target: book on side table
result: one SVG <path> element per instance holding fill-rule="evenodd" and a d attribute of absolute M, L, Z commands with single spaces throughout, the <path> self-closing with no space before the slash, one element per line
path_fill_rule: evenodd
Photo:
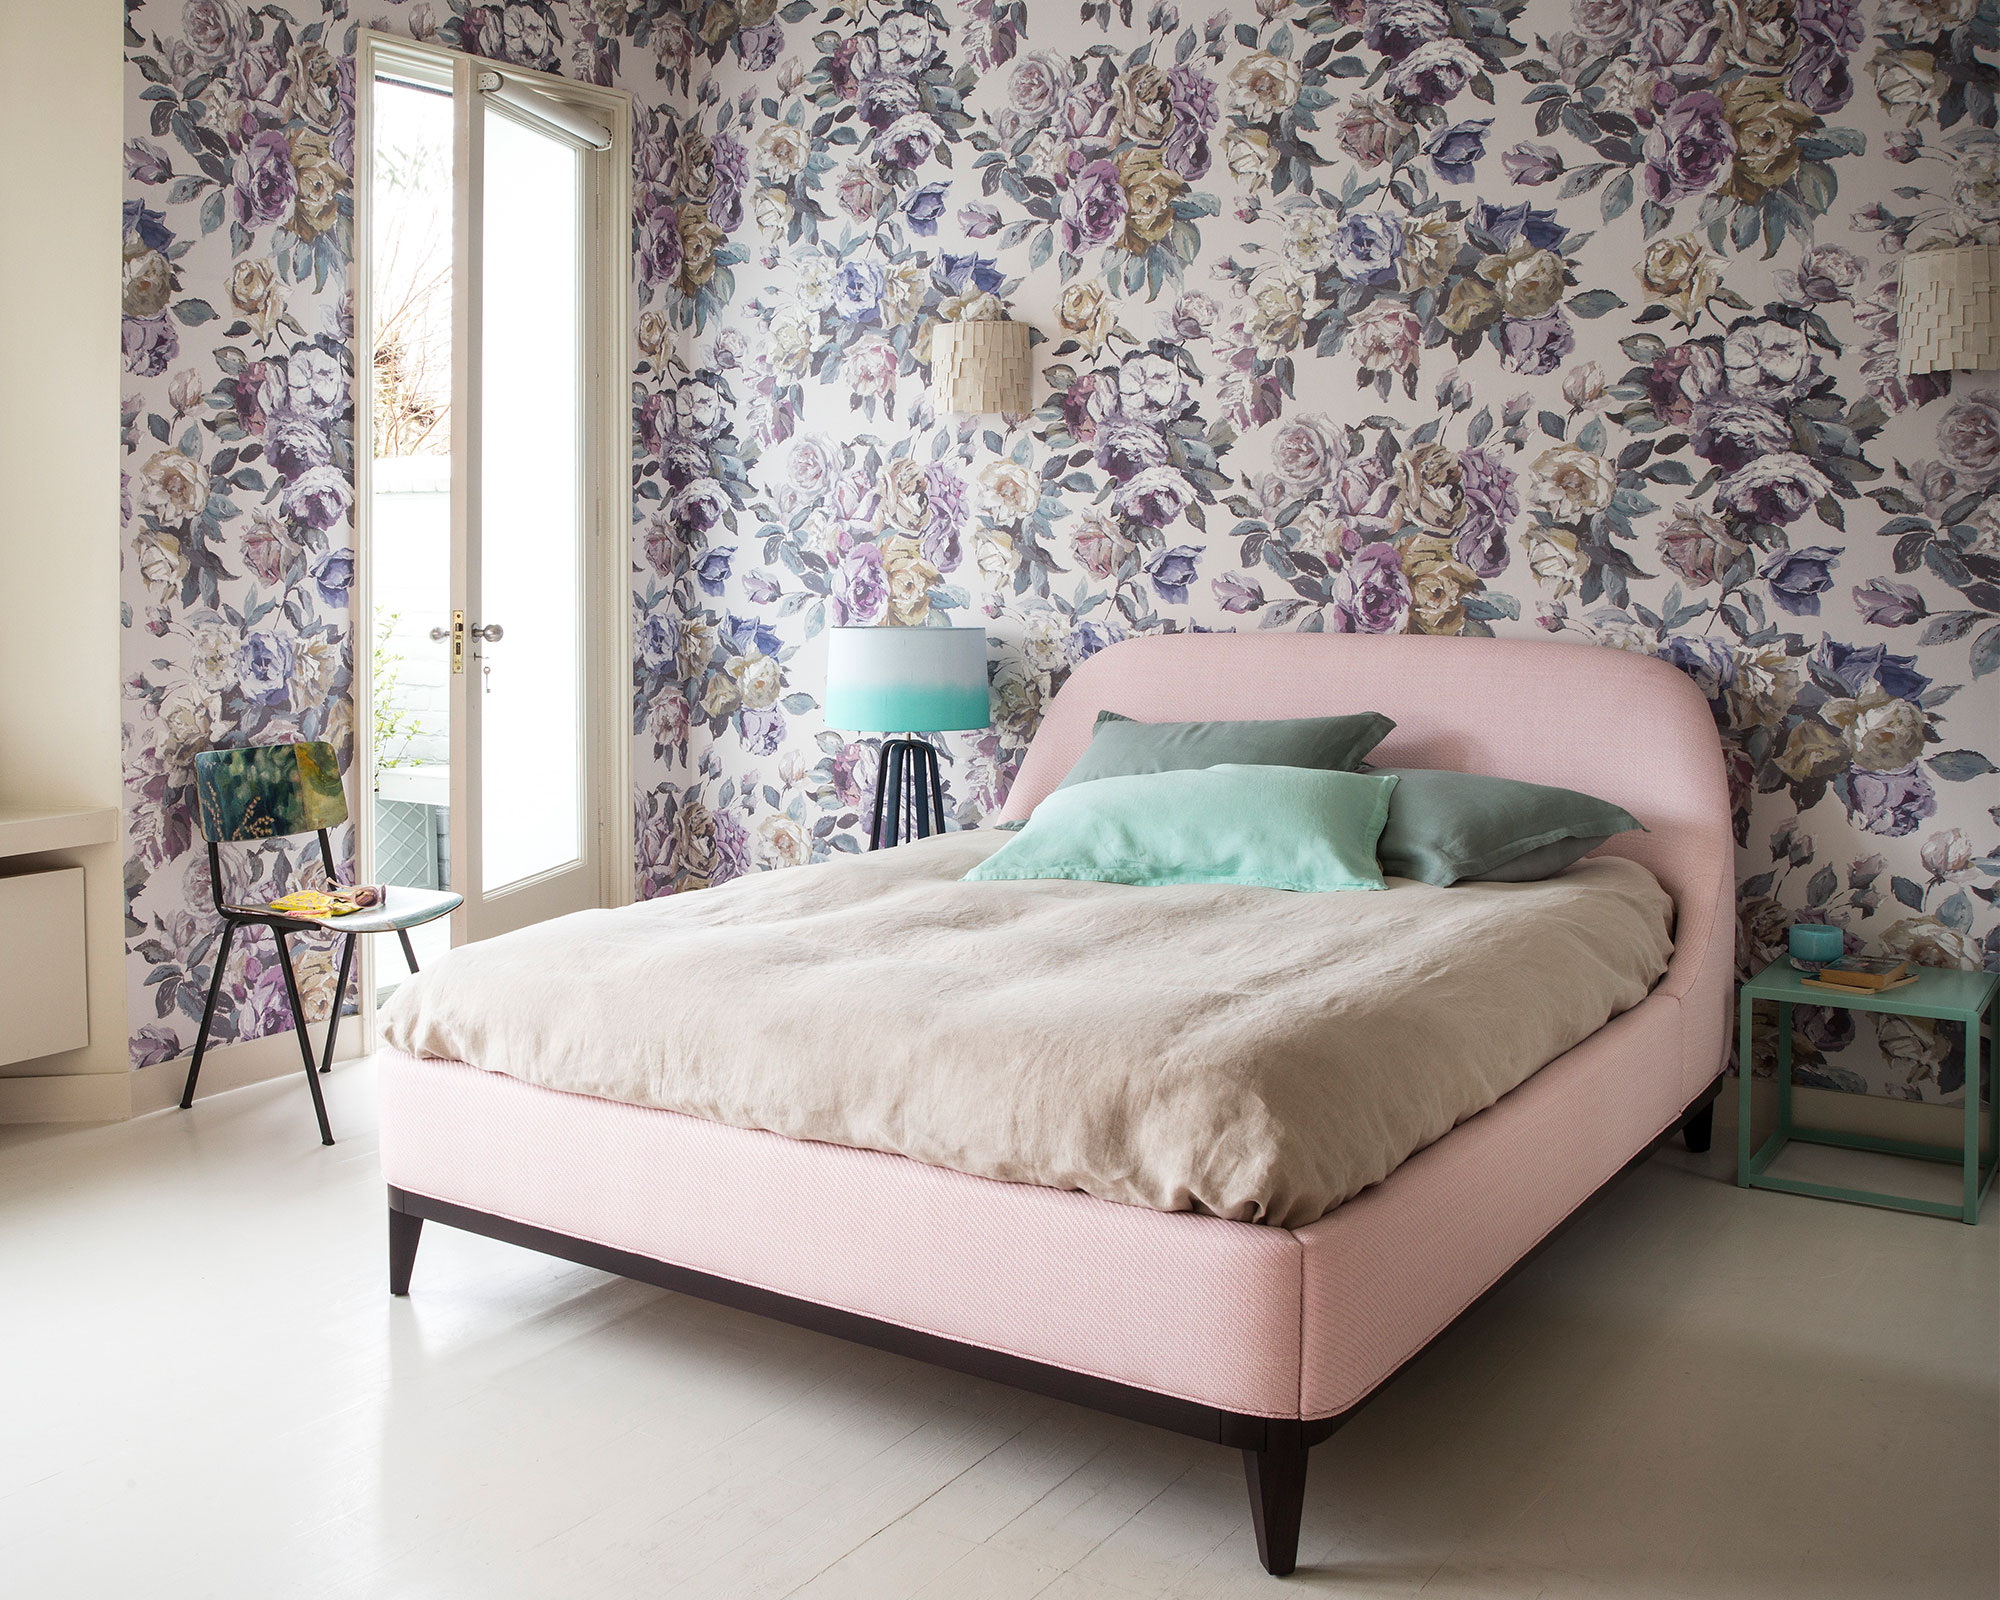
<path fill-rule="evenodd" d="M 1839 995 L 1878 994 L 1910 986 L 1917 982 L 1917 974 L 1906 973 L 1886 983 L 1866 986 L 1836 981 L 1828 981 L 1818 977 L 1800 977 L 1800 986 Z"/>
<path fill-rule="evenodd" d="M 1820 966 L 1799 981 L 1818 987 L 1838 987 L 1850 990 L 1879 991 L 1916 981 L 1904 960 L 1888 957 L 1847 956 Z"/>

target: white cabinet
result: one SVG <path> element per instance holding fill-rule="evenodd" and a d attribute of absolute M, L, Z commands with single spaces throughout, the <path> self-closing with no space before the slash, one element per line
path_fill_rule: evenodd
<path fill-rule="evenodd" d="M 78 866 L 0 876 L 0 1065 L 80 1048 L 88 1044 L 85 925 L 84 870 Z"/>

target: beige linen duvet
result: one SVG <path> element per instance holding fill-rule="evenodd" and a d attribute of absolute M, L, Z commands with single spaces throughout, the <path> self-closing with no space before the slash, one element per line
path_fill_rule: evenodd
<path fill-rule="evenodd" d="M 972 1174 L 1084 1191 L 1117 1202 L 1296 1226 L 1317 1219 L 1641 1000 L 1669 963 L 1671 900 L 1644 868 L 1617 858 L 1590 859 L 1549 882 L 1435 888 L 1391 878 L 1389 891 L 1312 894 L 1223 886 L 1144 888 L 1066 881 L 958 882 L 1009 835 L 975 830 L 619 909 L 580 913 L 455 951 L 400 988 L 385 1018 L 386 1042 L 409 1053 L 460 1060 L 551 1088 L 663 1108 L 787 1136 L 883 1150 Z"/>

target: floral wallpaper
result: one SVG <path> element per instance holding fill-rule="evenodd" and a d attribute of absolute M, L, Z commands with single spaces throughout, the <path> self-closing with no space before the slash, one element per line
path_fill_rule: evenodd
<path fill-rule="evenodd" d="M 646 455 L 636 731 L 666 776 L 641 797 L 641 875 L 652 893 L 858 848 L 873 748 L 820 720 L 822 631 L 833 624 L 984 623 L 993 642 L 995 728 L 945 740 L 952 811 L 973 826 L 999 802 L 1042 707 L 1080 660 L 1129 634 L 1191 628 L 1530 633 L 1665 656 L 1702 686 L 1728 742 L 1741 860 L 1742 964 L 1762 964 L 1798 917 L 1839 923 L 1851 942 L 1936 964 L 2000 966 L 2000 498 L 2000 389 L 1895 375 L 1894 276 L 1903 249 L 2000 237 L 2000 154 L 1993 94 L 2000 8 L 1970 0 L 1512 0 L 1473 9 L 1424 0 L 1271 1 L 1212 12 L 1175 4 L 730 6 L 700 7 L 684 91 L 652 107 L 639 193 L 645 345 L 662 376 L 641 417 Z M 1938 1101 L 1962 1092 L 1963 1042 L 1923 1025 L 1801 1010 L 1797 1056 L 1808 1082 Z M 926 401 L 928 338 L 938 320 L 1007 314 L 1036 330 L 1033 414 L 940 419 Z"/>
<path fill-rule="evenodd" d="M 634 207 L 634 735 L 641 892 L 663 893 L 861 848 L 874 746 L 819 716 L 826 626 L 984 624 L 992 641 L 996 726 L 943 741 L 955 821 L 973 826 L 998 805 L 1042 707 L 1081 659 L 1129 634 L 1185 628 L 1530 633 L 1664 656 L 1708 695 L 1728 747 L 1741 863 L 1741 964 L 1761 965 L 1797 918 L 1841 924 L 1851 944 L 1942 965 L 2000 965 L 2000 379 L 1896 375 L 1895 271 L 1904 250 L 2000 238 L 2000 4 L 1987 0 L 1511 0 L 1472 9 L 1426 0 L 1264 1 L 1210 13 L 1174 4 L 749 0 L 246 6 L 134 5 L 126 327 L 135 1053 L 184 1050 L 206 959 L 200 860 L 176 833 L 188 752 L 213 737 L 349 735 L 352 358 L 345 291 L 354 27 L 373 24 L 631 88 L 639 104 Z M 1963 1093 L 1964 1045 L 1952 1030 L 1801 1008 L 1796 1053 L 1807 1082 L 1931 1101 Z M 930 333 L 939 320 L 1006 314 L 1036 330 L 1034 412 L 1024 417 L 938 418 L 925 394 Z M 246 1034 L 263 1028 L 250 973 L 232 1000 Z"/>
<path fill-rule="evenodd" d="M 124 624 L 127 939 L 134 1065 L 164 1060 L 192 1047 L 222 928 L 211 909 L 207 859 L 194 825 L 193 755 L 208 746 L 326 738 L 348 763 L 352 750 L 353 342 L 346 278 L 352 226 L 354 28 L 335 15 L 198 0 L 177 12 L 137 3 L 127 9 L 128 126 L 123 278 Z M 233 968 L 216 1016 L 216 1041 L 254 1037 L 290 1026 L 282 976 L 268 940 L 250 939 Z M 232 857 L 242 872 L 228 891 L 267 896 L 318 856 L 309 836 Z M 298 972 L 312 1012 L 323 1015 L 336 973 L 330 946 L 303 954 Z"/>

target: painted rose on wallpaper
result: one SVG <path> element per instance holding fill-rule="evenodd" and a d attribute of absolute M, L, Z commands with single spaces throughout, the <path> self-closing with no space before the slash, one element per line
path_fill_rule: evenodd
<path fill-rule="evenodd" d="M 1027 440 L 1017 441 L 1009 461 L 986 470 L 982 515 L 987 547 L 1001 554 L 992 575 L 1019 593 L 1046 586 L 1052 563 L 1046 553 L 1068 513 L 1064 493 L 1088 497 L 1088 512 L 1072 531 L 1098 541 L 1093 550 L 1075 552 L 1094 576 L 1111 581 L 1110 605 L 1126 626 L 1143 631 L 1156 627 L 1152 600 L 1184 605 L 1201 548 L 1177 541 L 1166 530 L 1179 521 L 1199 532 L 1229 479 L 1217 469 L 1228 444 L 1199 416 L 1194 397 L 1202 373 L 1189 351 L 1161 339 L 1141 344 L 1115 324 L 1097 338 L 1100 285 L 1075 285 L 1063 303 L 1068 322 L 1082 324 L 1082 335 L 1064 340 L 1053 353 L 1080 355 L 1079 365 L 1053 364 L 1043 374 L 1051 386 L 1050 403 L 1041 414 L 1040 441 L 1055 453 L 1037 475 Z"/>
<path fill-rule="evenodd" d="M 1888 517 L 1876 535 L 1891 540 L 1891 563 L 1897 575 L 1922 573 L 1952 591 L 1951 598 L 1934 605 L 1916 585 L 1883 579 L 1854 595 L 1863 614 L 1883 627 L 1900 628 L 1924 623 L 1921 643 L 1938 646 L 1968 640 L 1968 670 L 1975 679 L 2000 671 L 2000 492 L 2000 395 L 1981 390 L 1955 398 L 1939 415 L 1936 426 L 1937 459 L 1894 463 L 1894 483 L 1869 492 Z M 1984 776 L 1993 769 L 1967 761 L 1968 776 Z"/>
<path fill-rule="evenodd" d="M 914 236 L 934 235 L 950 185 L 926 168 L 950 165 L 950 147 L 971 123 L 963 103 L 975 77 L 973 67 L 946 61 L 952 25 L 938 6 L 863 6 L 852 32 L 824 29 L 800 38 L 806 54 L 785 57 L 776 77 L 776 94 L 720 101 L 711 116 L 690 106 L 682 145 L 672 160 L 686 206 L 700 207 L 699 228 L 714 230 L 716 243 L 738 231 L 746 215 L 766 244 L 811 242 L 838 216 L 850 224 L 878 227 L 899 217 Z M 795 3 L 778 12 L 769 7 L 713 6 L 703 14 L 701 37 L 713 60 L 732 41 L 739 71 L 757 76 L 777 65 L 788 41 L 782 24 L 804 21 L 815 8 Z M 1011 50 L 1013 7 L 987 7 L 981 35 L 988 52 Z M 730 298 L 722 287 L 713 294 L 718 303 Z"/>
<path fill-rule="evenodd" d="M 729 372 L 715 366 L 689 371 L 667 345 L 665 324 L 651 312 L 640 321 L 641 358 L 635 370 L 635 425 L 640 454 L 635 466 L 634 505 L 640 524 L 641 575 L 636 593 L 634 734 L 650 741 L 656 760 L 685 761 L 690 729 L 704 725 L 716 736 L 733 723 L 746 744 L 773 747 L 782 734 L 783 664 L 791 655 L 767 629 L 746 623 L 724 634 L 703 603 L 723 594 L 735 563 L 755 455 L 746 451 L 734 432 L 739 407 Z M 811 704 L 792 695 L 792 710 Z"/>
<path fill-rule="evenodd" d="M 157 1060 L 184 1047 L 182 992 L 205 979 L 206 894 L 171 796 L 176 766 L 222 728 L 295 722 L 322 700 L 345 727 L 350 442 L 345 429 L 343 178 L 352 171 L 350 20 L 635 90 L 634 717 L 641 891 L 663 893 L 856 849 L 872 804 L 873 740 L 822 724 L 819 637 L 829 624 L 987 626 L 995 726 L 944 740 L 950 807 L 962 825 L 991 815 L 1049 699 L 1082 660 L 1132 633 L 1201 627 L 1550 634 L 1663 656 L 1702 688 L 1724 732 L 1742 856 L 1740 960 L 1754 966 L 1804 917 L 1928 964 L 2000 963 L 1996 667 L 2000 667 L 2000 402 L 1983 382 L 1895 372 L 1895 276 L 1903 250 L 2000 236 L 1992 13 L 1951 3 L 1526 0 L 1478 9 L 1404 0 L 1247 7 L 952 5 L 371 0 L 283 7 L 135 8 L 125 278 L 132 701 L 135 1054 Z M 1964 1049 L 1955 1032 L 1800 1010 L 1793 1049 L 1810 1082 L 1935 1100 L 1963 1092 Z M 1002 315 L 1036 330 L 1030 416 L 940 419 L 927 401 L 930 332 L 941 319 Z M 262 1027 L 261 970 L 239 975 L 230 1026 Z"/>
<path fill-rule="evenodd" d="M 1716 251 L 1749 250 L 1761 241 L 1767 259 L 1789 238 L 1814 236 L 1815 224 L 1833 205 L 1839 187 L 1833 162 L 1864 152 L 1865 135 L 1825 120 L 1848 105 L 1855 92 L 1850 60 L 1862 41 L 1861 0 L 1748 0 L 1719 8 L 1703 0 L 1573 0 L 1569 28 L 1536 35 L 1545 59 L 1522 65 L 1539 136 L 1562 133 L 1602 158 L 1570 165 L 1558 150 L 1554 161 L 1522 168 L 1536 184 L 1562 178 L 1565 197 L 1595 191 L 1606 223 L 1623 215 L 1638 200 L 1647 238 L 1677 227 L 1703 230 Z"/>
<path fill-rule="evenodd" d="M 1428 177 L 1453 185 L 1471 182 L 1487 149 L 1494 118 L 1467 112 L 1467 106 L 1495 102 L 1496 84 L 1521 46 L 1510 30 L 1525 7 L 1519 0 L 1477 9 L 1447 6 L 1434 0 L 1395 0 L 1358 6 L 1341 3 L 1292 8 L 1259 8 L 1259 21 L 1236 21 L 1232 40 L 1248 52 L 1229 71 L 1229 168 L 1254 193 L 1268 184 L 1272 194 L 1310 196 L 1316 184 L 1312 152 L 1322 112 L 1331 112 L 1339 149 L 1364 169 L 1408 169 L 1405 187 L 1421 198 Z M 1337 87 L 1343 79 L 1356 86 L 1343 102 Z"/>
<path fill-rule="evenodd" d="M 1201 251 L 1200 219 L 1217 214 L 1218 201 L 1201 186 L 1214 164 L 1210 138 L 1221 114 L 1218 88 L 1201 63 L 1223 55 L 1221 22 L 1210 23 L 1205 43 L 1192 27 L 1181 34 L 1172 65 L 1155 63 L 1151 45 L 1123 53 L 1099 45 L 1074 58 L 1029 53 L 1016 62 L 1008 77 L 1007 104 L 969 137 L 983 196 L 1004 195 L 1025 214 L 997 234 L 1000 249 L 1027 243 L 1030 271 L 1054 261 L 1065 283 L 1094 262 L 1094 273 L 1115 293 L 1157 297 L 1165 285 L 1176 284 Z M 1252 73 L 1241 92 L 1276 95 L 1283 85 Z"/>
<path fill-rule="evenodd" d="M 729 241 L 729 232 L 742 227 L 751 156 L 742 139 L 723 126 L 710 136 L 659 108 L 635 116 L 634 271 L 642 305 L 663 304 L 676 327 L 702 330 L 734 293 L 733 269 L 747 259 L 747 246 Z"/>
<path fill-rule="evenodd" d="M 1227 264 L 1246 307 L 1238 365 L 1255 384 L 1296 348 L 1342 353 L 1354 363 L 1355 381 L 1387 398 L 1394 384 L 1414 399 L 1422 350 L 1450 342 L 1461 356 L 1487 341 L 1510 370 L 1547 374 L 1576 347 L 1572 317 L 1597 317 L 1623 301 L 1601 289 L 1562 300 L 1576 280 L 1562 251 L 1588 242 L 1556 222 L 1552 211 L 1474 201 L 1468 191 L 1488 150 L 1493 117 L 1462 115 L 1461 99 L 1492 102 L 1495 79 L 1521 47 L 1508 31 L 1521 6 L 1456 12 L 1425 0 L 1366 7 L 1361 34 L 1337 32 L 1350 21 L 1345 8 L 1317 7 L 1300 20 L 1312 45 L 1303 47 L 1288 21 L 1235 25 L 1236 42 L 1255 50 L 1232 76 L 1231 168 L 1250 190 L 1237 215 L 1249 223 L 1271 210 L 1283 221 L 1283 246 L 1275 258 Z M 1364 80 L 1334 119 L 1337 150 L 1351 162 L 1337 189 L 1313 177 L 1313 136 L 1341 78 Z M 1332 52 L 1359 44 L 1379 59 Z"/>
<path fill-rule="evenodd" d="M 1470 390 L 1454 375 L 1438 387 L 1440 417 L 1398 437 L 1398 429 L 1380 426 L 1371 445 L 1368 428 L 1343 425 L 1324 415 L 1299 415 L 1280 425 L 1272 441 L 1273 472 L 1256 477 L 1229 499 L 1243 569 L 1213 579 L 1214 594 L 1223 611 L 1257 618 L 1256 626 L 1348 632 L 1491 635 L 1493 620 L 1518 617 L 1517 601 L 1487 592 L 1486 580 L 1503 574 L 1511 560 L 1512 530 L 1520 509 L 1518 470 L 1507 458 L 1521 450 L 1523 435 L 1517 426 L 1494 440 L 1491 409 L 1472 411 Z M 1253 575 L 1260 566 L 1274 576 L 1264 581 Z"/>

